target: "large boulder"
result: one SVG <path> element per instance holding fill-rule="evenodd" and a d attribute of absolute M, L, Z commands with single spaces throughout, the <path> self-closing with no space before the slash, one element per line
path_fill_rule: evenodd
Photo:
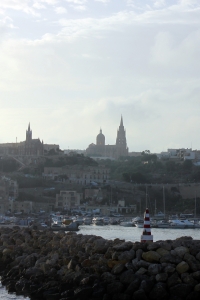
<path fill-rule="evenodd" d="M 189 253 L 189 249 L 187 247 L 179 246 L 181 247 L 176 247 L 174 250 L 179 257 L 183 258 L 186 253 Z"/>
<path fill-rule="evenodd" d="M 155 251 L 150 251 L 146 252 L 143 252 L 142 257 L 145 261 L 150 262 L 159 262 L 161 256 Z"/>
<path fill-rule="evenodd" d="M 189 266 L 187 262 L 183 261 L 176 266 L 176 271 L 180 274 L 187 272 L 189 270 Z"/>

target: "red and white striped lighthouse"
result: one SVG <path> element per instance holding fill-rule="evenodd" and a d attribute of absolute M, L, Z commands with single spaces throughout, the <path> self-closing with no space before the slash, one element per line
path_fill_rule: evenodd
<path fill-rule="evenodd" d="M 146 210 L 144 214 L 144 221 L 143 234 L 141 236 L 141 242 L 153 242 L 153 235 L 151 235 L 150 219 L 149 213 L 149 209 L 147 207 Z"/>

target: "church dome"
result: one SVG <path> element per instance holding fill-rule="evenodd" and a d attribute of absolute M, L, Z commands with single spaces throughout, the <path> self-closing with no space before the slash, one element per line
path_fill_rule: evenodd
<path fill-rule="evenodd" d="M 105 137 L 102 133 L 102 131 L 100 128 L 100 133 L 97 135 L 96 140 L 96 145 L 105 145 Z"/>

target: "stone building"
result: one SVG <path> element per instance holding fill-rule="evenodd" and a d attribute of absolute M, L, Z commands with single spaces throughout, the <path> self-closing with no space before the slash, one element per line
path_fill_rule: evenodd
<path fill-rule="evenodd" d="M 28 129 L 27 131 L 26 129 L 26 140 L 18 143 L 16 140 L 16 143 L 6 143 L 0 144 L 0 154 L 4 155 L 23 156 L 39 156 L 43 155 L 44 150 L 43 147 L 43 141 L 41 142 L 39 138 L 37 139 L 33 139 L 32 136 L 32 131 L 30 128 L 30 124 L 29 122 Z"/>
<path fill-rule="evenodd" d="M 80 206 L 80 202 L 82 198 L 82 193 L 79 193 L 75 191 L 60 191 L 60 194 L 56 194 L 55 210 L 56 209 L 63 210 L 70 210 L 74 208 L 76 208 Z"/>
<path fill-rule="evenodd" d="M 29 122 L 28 129 L 27 131 L 26 129 L 26 140 L 22 142 L 19 143 L 18 152 L 19 155 L 21 155 L 39 156 L 43 155 L 43 150 L 44 152 L 43 145 L 43 141 L 41 142 L 39 138 L 37 139 L 33 139 L 32 136 L 32 131 L 30 128 L 30 124 Z"/>
<path fill-rule="evenodd" d="M 114 145 L 106 145 L 105 142 L 105 137 L 102 132 L 102 129 L 100 129 L 100 133 L 97 135 L 96 140 L 96 144 L 92 143 L 90 144 L 86 150 L 86 155 L 90 156 L 94 156 L 112 158 L 118 159 L 121 156 L 128 156 L 128 149 L 126 139 L 126 132 L 124 128 L 123 122 L 123 118 L 121 117 L 120 125 L 118 131 L 117 130 L 116 144 Z"/>
<path fill-rule="evenodd" d="M 102 183 L 106 183 L 109 180 L 110 176 L 110 169 L 103 166 L 89 166 L 73 165 L 75 166 L 54 167 L 46 167 L 44 168 L 43 177 L 45 179 L 53 179 L 51 180 L 59 179 L 57 180 L 64 178 L 64 182 L 75 183 L 85 185 L 85 184 L 89 184 L 92 182 Z"/>

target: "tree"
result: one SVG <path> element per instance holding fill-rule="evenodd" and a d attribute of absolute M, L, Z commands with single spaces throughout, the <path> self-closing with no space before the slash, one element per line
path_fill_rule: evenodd
<path fill-rule="evenodd" d="M 141 152 L 141 155 L 149 155 L 150 154 L 150 150 L 145 150 Z"/>

